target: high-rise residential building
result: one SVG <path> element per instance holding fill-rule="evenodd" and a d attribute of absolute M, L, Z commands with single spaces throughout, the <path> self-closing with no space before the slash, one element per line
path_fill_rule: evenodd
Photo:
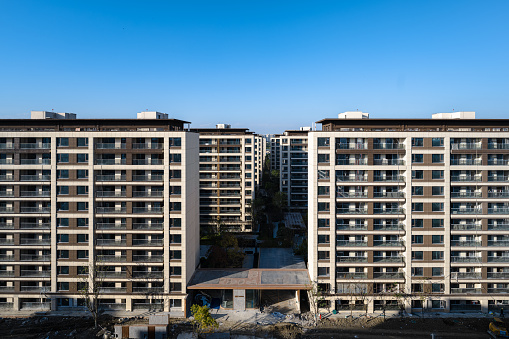
<path fill-rule="evenodd" d="M 271 137 L 270 142 L 270 167 L 271 171 L 273 170 L 280 171 L 281 151 L 281 135 L 277 134 Z"/>
<path fill-rule="evenodd" d="M 261 137 L 243 128 L 233 128 L 227 124 L 219 124 L 214 128 L 191 129 L 199 133 L 200 175 L 200 225 L 203 231 L 213 231 L 218 228 L 222 228 L 235 231 L 252 231 L 251 204 L 255 196 L 255 192 L 261 178 L 261 165 L 263 161 L 264 151 L 260 152 Z"/>
<path fill-rule="evenodd" d="M 408 310 L 430 309 L 436 311 L 494 310 L 509 303 L 509 166 L 509 120 L 475 119 L 475 112 L 437 113 L 431 119 L 369 119 L 365 112 L 348 112 L 339 115 L 339 119 L 325 119 L 318 121 L 322 126 L 321 131 L 310 131 L 308 141 L 309 159 L 308 172 L 309 216 L 308 251 L 310 276 L 326 293 L 327 302 L 334 310 L 363 308 L 366 303 L 368 311 L 404 306 Z"/>
<path fill-rule="evenodd" d="M 183 316 L 186 308 L 186 286 L 199 262 L 199 218 L 195 209 L 199 202 L 199 135 L 185 130 L 185 121 L 166 118 L 166 114 L 155 112 L 138 113 L 138 119 L 77 119 L 72 113 L 32 112 L 32 119 L 1 120 L 0 130 L 0 308 L 11 310 L 67 310 L 84 305 L 81 290 L 88 284 L 100 284 L 98 305 L 107 310 L 160 310 Z"/>
<path fill-rule="evenodd" d="M 278 158 L 279 162 L 278 166 L 280 174 L 280 191 L 286 194 L 287 202 L 290 211 L 303 213 L 307 213 L 308 165 L 308 133 L 311 128 L 302 128 L 299 130 L 291 130 L 285 131 L 282 135 L 278 136 L 279 149 L 277 150 L 279 154 Z"/>

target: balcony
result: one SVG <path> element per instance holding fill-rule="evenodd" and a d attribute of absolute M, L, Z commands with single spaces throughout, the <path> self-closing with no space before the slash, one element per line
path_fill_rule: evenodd
<path fill-rule="evenodd" d="M 345 256 L 337 256 L 336 258 L 336 262 L 349 263 L 366 263 L 367 261 L 367 257 L 363 257 Z"/>
<path fill-rule="evenodd" d="M 99 309 L 106 311 L 111 310 L 125 310 L 126 308 L 126 304 L 124 303 L 100 303 L 99 305 Z"/>
<path fill-rule="evenodd" d="M 489 293 L 494 293 L 505 294 L 509 293 L 509 288 L 488 288 L 487 291 Z"/>
<path fill-rule="evenodd" d="M 14 211 L 13 207 L 9 206 L 0 206 L 0 213 L 14 213 Z"/>
<path fill-rule="evenodd" d="M 0 143 L 0 149 L 13 149 L 13 143 Z"/>
<path fill-rule="evenodd" d="M 162 312 L 164 308 L 164 306 L 163 304 L 153 303 L 143 302 L 139 302 L 141 303 L 135 303 L 132 305 L 132 309 L 135 310 L 148 310 Z"/>
<path fill-rule="evenodd" d="M 504 182 L 509 181 L 509 176 L 488 176 L 488 181 L 491 182 Z"/>
<path fill-rule="evenodd" d="M 488 256 L 487 259 L 488 262 L 509 262 L 509 256 Z"/>
<path fill-rule="evenodd" d="M 132 165 L 163 165 L 163 159 L 133 159 L 132 161 Z"/>
<path fill-rule="evenodd" d="M 373 244 L 373 246 L 378 247 L 399 247 L 404 246 L 404 241 L 374 241 Z"/>
<path fill-rule="evenodd" d="M 133 255 L 133 261 L 136 262 L 163 262 L 163 256 L 159 256 L 141 255 Z"/>
<path fill-rule="evenodd" d="M 13 164 L 13 159 L 6 158 L 8 159 L 0 159 L 0 165 L 8 165 Z"/>
<path fill-rule="evenodd" d="M 133 175 L 132 180 L 135 181 L 162 181 L 163 179 L 163 175 L 150 175 L 152 176 L 146 175 Z"/>
<path fill-rule="evenodd" d="M 96 245 L 99 246 L 126 246 L 126 240 L 124 239 L 101 239 L 96 239 Z"/>
<path fill-rule="evenodd" d="M 375 231 L 384 231 L 386 230 L 391 231 L 395 231 L 404 230 L 405 226 L 404 224 L 374 224 L 373 226 Z"/>
<path fill-rule="evenodd" d="M 51 193 L 52 192 L 46 191 L 21 191 L 20 193 L 20 197 L 50 197 Z"/>
<path fill-rule="evenodd" d="M 336 212 L 336 214 L 366 214 L 368 213 L 368 209 L 366 208 L 358 208 L 342 209 L 338 208 Z"/>
<path fill-rule="evenodd" d="M 367 182 L 367 176 L 337 176 L 336 179 L 337 181 L 344 182 Z"/>
<path fill-rule="evenodd" d="M 14 261 L 14 256 L 12 255 L 0 255 L 0 260 L 1 262 L 10 261 Z"/>
<path fill-rule="evenodd" d="M 480 176 L 451 176 L 451 181 L 454 182 L 478 182 L 482 181 L 482 177 Z"/>
<path fill-rule="evenodd" d="M 118 287 L 99 287 L 99 293 L 112 294 L 122 293 L 126 293 L 127 292 L 126 288 Z"/>
<path fill-rule="evenodd" d="M 51 165 L 51 159 L 44 159 L 40 158 L 42 159 L 20 159 L 20 164 L 23 165 Z"/>
<path fill-rule="evenodd" d="M 451 294 L 478 294 L 482 293 L 482 289 L 480 288 L 451 288 Z"/>
<path fill-rule="evenodd" d="M 96 149 L 126 149 L 126 144 L 124 143 L 97 143 L 96 145 Z"/>
<path fill-rule="evenodd" d="M 163 149 L 163 144 L 161 143 L 133 143 L 132 146 L 133 149 Z"/>
<path fill-rule="evenodd" d="M 151 206 L 153 207 L 133 207 L 132 209 L 132 213 L 142 214 L 146 214 L 163 213 L 163 207 L 157 207 Z"/>
<path fill-rule="evenodd" d="M 37 245 L 45 246 L 47 245 L 51 245 L 51 241 L 48 237 L 48 239 L 41 239 L 21 238 L 20 241 L 20 245 L 28 245 L 32 246 Z"/>
<path fill-rule="evenodd" d="M 509 224 L 488 224 L 488 230 L 509 230 Z"/>
<path fill-rule="evenodd" d="M 374 209 L 373 213 L 376 214 L 403 214 L 405 213 L 404 208 L 390 208 L 388 209 Z"/>
<path fill-rule="evenodd" d="M 0 246 L 10 245 L 14 245 L 14 239 L 0 238 Z"/>
<path fill-rule="evenodd" d="M 51 306 L 51 302 L 21 302 L 21 309 L 41 310 L 50 310 Z"/>
<path fill-rule="evenodd" d="M 461 159 L 451 159 L 450 161 L 450 165 L 482 165 L 482 160 L 480 159 L 463 159 L 459 158 Z"/>
<path fill-rule="evenodd" d="M 403 263 L 404 261 L 404 257 L 400 256 L 374 256 L 373 259 L 374 262 L 387 263 Z"/>
<path fill-rule="evenodd" d="M 21 206 L 20 208 L 20 212 L 23 213 L 50 213 L 51 211 L 51 207 L 42 206 L 38 207 L 33 207 Z"/>
<path fill-rule="evenodd" d="M 133 223 L 133 229 L 142 230 L 163 230 L 163 223 L 150 223 L 152 224 L 144 223 Z"/>
<path fill-rule="evenodd" d="M 451 198 L 481 198 L 482 196 L 482 192 L 477 192 L 471 191 L 469 192 L 451 192 Z"/>
<path fill-rule="evenodd" d="M 509 160 L 499 159 L 488 159 L 488 165 L 497 166 L 502 166 L 507 165 L 509 164 Z"/>
<path fill-rule="evenodd" d="M 14 229 L 14 224 L 12 223 L 0 223 L 0 229 Z"/>
<path fill-rule="evenodd" d="M 163 279 L 164 277 L 164 275 L 162 271 L 154 271 L 150 272 L 146 271 L 133 271 L 132 276 L 135 279 Z"/>
<path fill-rule="evenodd" d="M 340 230 L 357 231 L 367 231 L 367 225 L 359 225 L 341 224 L 336 224 L 336 230 Z"/>
<path fill-rule="evenodd" d="M 451 214 L 482 214 L 482 208 L 451 208 Z"/>
<path fill-rule="evenodd" d="M 13 175 L 0 175 L 0 181 L 13 181 Z"/>
<path fill-rule="evenodd" d="M 109 229 L 125 230 L 126 228 L 126 224 L 124 223 L 96 223 L 96 228 L 99 230 L 111 230 Z"/>
<path fill-rule="evenodd" d="M 51 275 L 51 271 L 47 270 L 21 270 L 20 272 L 20 276 L 23 277 L 50 277 Z"/>
<path fill-rule="evenodd" d="M 405 145 L 400 143 L 374 143 L 373 145 L 373 149 L 404 149 L 405 147 Z"/>
<path fill-rule="evenodd" d="M 501 143 L 488 143 L 488 149 L 509 149 L 509 144 Z"/>
<path fill-rule="evenodd" d="M 126 192 L 124 191 L 96 191 L 96 197 L 100 198 L 115 197 L 126 197 Z"/>
<path fill-rule="evenodd" d="M 20 175 L 20 181 L 50 181 L 51 179 L 51 175 Z M 13 180 L 13 177 L 11 176 L 6 176 L 10 178 L 5 180 Z"/>
<path fill-rule="evenodd" d="M 467 223 L 463 224 L 453 224 L 451 225 L 451 229 L 454 231 L 462 231 L 467 230 L 474 231 L 478 231 L 482 229 L 482 225 L 478 224 Z"/>
<path fill-rule="evenodd" d="M 337 197 L 340 198 L 367 198 L 367 192 L 337 192 Z"/>
<path fill-rule="evenodd" d="M 336 279 L 367 279 L 367 274 L 365 273 L 354 273 L 346 272 L 348 273 L 341 272 L 337 272 Z"/>
<path fill-rule="evenodd" d="M 503 280 L 509 279 L 509 272 L 488 272 L 487 274 L 487 278 L 490 279 L 505 279 Z"/>
<path fill-rule="evenodd" d="M 401 165 L 401 166 L 405 165 L 405 164 L 404 160 L 400 159 L 375 159 L 374 161 L 374 165 Z"/>
<path fill-rule="evenodd" d="M 452 245 L 450 246 L 463 247 L 478 247 L 482 246 L 482 242 L 480 241 L 470 241 L 466 240 L 466 241 L 455 240 L 451 240 L 450 244 Z"/>
<path fill-rule="evenodd" d="M 126 257 L 126 256 L 107 255 L 106 255 L 100 255 L 99 254 L 98 259 L 100 262 L 125 262 L 127 258 Z"/>
<path fill-rule="evenodd" d="M 337 165 L 347 165 L 345 166 L 352 165 L 367 165 L 368 163 L 367 159 L 337 159 L 336 164 Z"/>
<path fill-rule="evenodd" d="M 461 279 L 482 279 L 482 275 L 481 272 L 451 272 L 451 282 L 452 280 Z"/>
<path fill-rule="evenodd" d="M 153 294 L 159 294 L 164 292 L 164 291 L 163 287 L 133 287 L 133 293 Z"/>
<path fill-rule="evenodd" d="M 509 207 L 500 207 L 498 208 L 488 208 L 488 214 L 509 214 Z"/>
<path fill-rule="evenodd" d="M 341 240 L 337 240 L 336 242 L 336 246 L 339 247 L 364 247 L 368 245 L 367 242 L 368 241 L 355 241 Z"/>
<path fill-rule="evenodd" d="M 126 213 L 126 208 L 124 207 L 96 207 L 96 213 L 100 214 L 115 213 Z"/>
<path fill-rule="evenodd" d="M 11 271 L 5 270 L 0 270 L 0 277 L 14 277 L 14 272 L 12 269 Z"/>
<path fill-rule="evenodd" d="M 488 240 L 488 246 L 493 247 L 504 247 L 509 246 L 509 240 Z"/>
<path fill-rule="evenodd" d="M 367 144 L 365 143 L 336 143 L 336 149 L 351 149 L 349 150 L 358 149 L 367 149 Z"/>
<path fill-rule="evenodd" d="M 396 272 L 374 272 L 373 274 L 373 278 L 376 279 L 404 279 L 404 273 Z"/>
<path fill-rule="evenodd" d="M 404 198 L 404 192 L 374 192 L 373 196 L 375 197 L 373 198 Z"/>
<path fill-rule="evenodd" d="M 126 165 L 126 159 L 96 159 L 95 164 L 98 165 Z"/>
<path fill-rule="evenodd" d="M 478 256 L 467 256 L 463 257 L 459 256 L 451 256 L 451 262 L 462 263 L 478 263 L 482 262 L 482 257 Z"/>
<path fill-rule="evenodd" d="M 126 271 L 98 271 L 97 274 L 98 277 L 102 278 L 121 279 L 125 279 L 127 278 Z"/>
<path fill-rule="evenodd" d="M 150 240 L 146 239 L 133 239 L 132 241 L 132 245 L 135 246 L 163 246 L 163 239 L 154 239 Z"/>
<path fill-rule="evenodd" d="M 133 191 L 132 194 L 133 197 L 162 197 L 164 196 L 163 191 Z"/>
<path fill-rule="evenodd" d="M 37 143 L 20 143 L 20 149 L 50 149 L 51 147 L 51 143 L 45 143 L 39 142 Z"/>
<path fill-rule="evenodd" d="M 451 149 L 454 150 L 463 150 L 480 149 L 482 148 L 482 144 L 480 143 L 451 143 Z"/>
<path fill-rule="evenodd" d="M 96 177 L 96 181 L 100 182 L 113 181 L 126 181 L 126 176 L 124 175 L 97 175 Z M 134 178 L 133 179 L 134 181 Z"/>
<path fill-rule="evenodd" d="M 379 182 L 377 181 L 390 182 L 403 182 L 405 181 L 405 177 L 403 176 L 375 176 L 373 180 Z"/>
<path fill-rule="evenodd" d="M 490 190 L 488 192 L 488 197 L 501 198 L 509 198 L 509 191 L 505 191 L 493 192 Z"/>

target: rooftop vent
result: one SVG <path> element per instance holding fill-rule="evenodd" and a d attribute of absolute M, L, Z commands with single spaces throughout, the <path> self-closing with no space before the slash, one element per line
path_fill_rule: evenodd
<path fill-rule="evenodd" d="M 231 125 L 229 124 L 216 124 L 216 129 L 230 129 L 231 127 Z"/>
<path fill-rule="evenodd" d="M 475 119 L 475 112 L 471 111 L 472 112 L 463 112 L 443 113 L 438 113 L 432 114 L 432 119 Z"/>
<path fill-rule="evenodd" d="M 76 114 L 74 113 L 60 113 L 56 112 L 40 111 L 31 111 L 31 119 L 76 119 Z"/>
<path fill-rule="evenodd" d="M 369 113 L 365 113 L 360 111 L 350 111 L 346 112 L 338 114 L 338 119 L 369 119 Z"/>
<path fill-rule="evenodd" d="M 137 113 L 137 119 L 168 119 L 168 114 L 154 111 L 147 111 L 143 112 Z"/>

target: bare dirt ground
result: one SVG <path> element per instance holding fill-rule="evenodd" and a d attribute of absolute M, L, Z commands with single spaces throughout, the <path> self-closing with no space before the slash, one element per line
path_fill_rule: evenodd
<path fill-rule="evenodd" d="M 216 331 L 223 334 L 221 337 L 231 337 L 236 335 L 263 338 L 301 339 L 308 338 L 318 339 L 341 338 L 396 338 L 400 339 L 405 338 L 417 339 L 424 338 L 431 338 L 431 333 L 435 334 L 436 339 L 454 338 L 473 339 L 491 338 L 486 333 L 490 319 L 473 317 L 463 318 L 426 318 L 408 317 L 402 318 L 392 317 L 385 320 L 381 317 L 371 318 L 360 317 L 356 319 L 335 318 L 321 320 L 316 327 L 310 326 L 308 320 L 303 321 L 299 316 L 281 323 L 267 324 L 238 320 L 232 321 L 224 320 Z M 67 338 L 80 339 L 101 337 L 105 330 L 93 329 L 92 318 L 82 317 L 35 316 L 23 318 L 0 318 L 0 338 L 13 339 L 46 339 Z M 100 322 L 101 327 L 113 332 L 113 325 L 118 324 L 147 323 L 149 319 L 127 318 L 115 318 L 108 316 L 103 316 Z M 183 332 L 191 332 L 191 327 L 186 320 L 173 320 L 171 338 L 176 338 Z"/>

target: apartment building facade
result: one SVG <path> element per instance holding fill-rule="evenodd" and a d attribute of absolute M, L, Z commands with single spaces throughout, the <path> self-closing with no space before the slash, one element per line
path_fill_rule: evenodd
<path fill-rule="evenodd" d="M 243 128 L 233 128 L 226 124 L 218 124 L 216 128 L 192 129 L 192 131 L 199 133 L 200 175 L 200 228 L 206 232 L 214 232 L 221 228 L 236 231 L 243 231 L 247 232 L 252 231 L 251 204 L 260 181 L 264 154 L 261 137 Z"/>
<path fill-rule="evenodd" d="M 301 130 L 289 130 L 273 138 L 273 147 L 276 156 L 273 158 L 279 163 L 273 168 L 279 171 L 280 179 L 280 191 L 286 194 L 289 210 L 293 212 L 307 213 L 307 202 L 308 198 L 307 194 L 308 160 L 308 135 L 309 129 L 305 128 L 301 128 Z"/>
<path fill-rule="evenodd" d="M 76 119 L 73 115 L 48 112 L 33 112 L 32 119 L 2 120 L 0 127 L 0 308 L 11 310 L 64 310 L 83 307 L 83 287 L 99 284 L 99 305 L 106 310 L 160 310 L 183 316 L 186 308 L 186 287 L 199 261 L 199 219 L 195 209 L 199 202 L 199 136 L 184 129 L 186 121 L 170 119 L 164 114 L 156 112 L 140 112 L 137 119 L 110 119 L 98 120 Z"/>
<path fill-rule="evenodd" d="M 309 132 L 308 199 L 309 208 L 308 251 L 310 276 L 326 294 L 329 307 L 339 310 L 362 309 L 375 310 L 404 308 L 414 311 L 422 310 L 445 311 L 496 310 L 509 303 L 509 166 L 509 120 L 493 120 L 475 119 L 474 112 L 464 112 L 437 114 L 431 119 L 368 119 L 366 114 L 340 114 L 338 119 L 321 119 L 322 130 Z"/>

